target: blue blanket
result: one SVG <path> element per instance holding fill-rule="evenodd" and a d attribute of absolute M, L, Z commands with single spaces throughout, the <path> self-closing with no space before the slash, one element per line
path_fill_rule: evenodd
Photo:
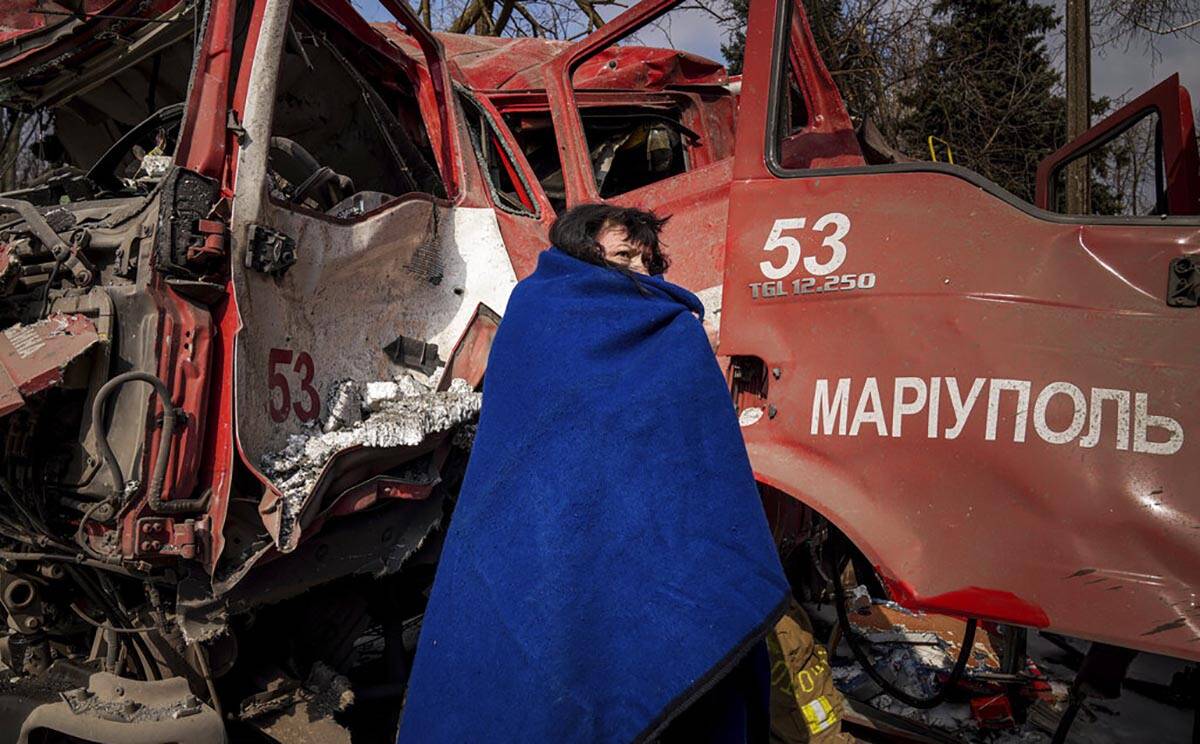
<path fill-rule="evenodd" d="M 424 620 L 400 729 L 400 744 L 639 742 L 654 737 L 671 718 L 715 683 L 775 623 L 789 592 L 765 519 L 727 386 L 696 315 L 704 312 L 695 295 L 658 277 L 632 277 L 551 249 L 541 254 L 536 272 L 516 286 L 491 350 L 478 431 Z"/>

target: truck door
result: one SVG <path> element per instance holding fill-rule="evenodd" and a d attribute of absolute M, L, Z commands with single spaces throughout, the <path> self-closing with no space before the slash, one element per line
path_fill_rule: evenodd
<path fill-rule="evenodd" d="M 327 493 L 335 494 L 406 459 L 403 451 L 348 441 L 331 450 L 319 477 L 296 477 L 272 468 L 286 446 L 320 435 L 334 388 L 343 380 L 386 381 L 407 373 L 435 388 L 481 303 L 501 313 L 515 278 L 491 208 L 461 206 L 457 113 L 441 46 L 402 2 L 384 1 L 420 46 L 411 55 L 387 41 L 344 4 L 307 0 L 268 4 L 250 78 L 231 229 L 234 244 L 233 279 L 241 322 L 234 361 L 237 444 L 268 490 L 259 511 L 280 550 L 290 550 Z"/>
<path fill-rule="evenodd" d="M 1180 83 L 1177 73 L 1138 97 L 1044 159 L 1038 166 L 1035 203 L 1040 208 L 1058 212 L 1064 211 L 1065 176 L 1068 165 L 1082 158 L 1106 157 L 1105 148 L 1120 146 L 1118 155 L 1123 156 L 1127 179 L 1119 179 L 1131 192 L 1119 203 L 1125 214 L 1192 215 L 1200 213 L 1200 156 L 1197 151 L 1190 94 Z M 1091 194 L 1091 212 L 1108 213 L 1102 194 Z"/>
<path fill-rule="evenodd" d="M 721 352 L 765 369 L 760 400 L 743 396 L 743 431 L 759 478 L 801 500 L 831 520 L 867 555 L 896 599 L 912 607 L 989 618 L 1194 659 L 1200 657 L 1193 590 L 1200 580 L 1200 496 L 1196 492 L 1200 386 L 1200 318 L 1195 307 L 1200 223 L 1195 217 L 1065 217 L 1022 202 L 971 171 L 952 165 L 927 163 L 853 164 L 856 148 L 837 93 L 813 46 L 800 1 L 751 3 L 729 216 Z"/>
<path fill-rule="evenodd" d="M 647 0 L 618 16 L 547 63 L 543 71 L 561 164 L 566 206 L 599 201 L 648 209 L 671 216 L 662 236 L 673 265 L 666 277 L 699 293 L 713 318 L 720 307 L 720 278 L 732 161 L 733 92 L 718 64 L 690 54 L 636 47 L 616 51 L 613 46 L 677 6 L 680 0 Z M 654 161 L 658 164 L 632 173 L 621 171 L 623 163 Z M 627 68 L 643 67 L 642 73 L 627 73 Z M 622 120 L 632 122 L 632 128 L 621 129 Z M 607 80 L 624 76 L 626 84 Z M 646 84 L 634 88 L 636 79 Z"/>

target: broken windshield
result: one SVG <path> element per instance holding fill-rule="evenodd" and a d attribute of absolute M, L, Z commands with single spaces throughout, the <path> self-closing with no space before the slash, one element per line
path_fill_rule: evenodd
<path fill-rule="evenodd" d="M 23 185 L 22 197 L 41 204 L 61 203 L 105 196 L 130 196 L 148 193 L 161 179 L 174 160 L 195 51 L 194 44 L 202 4 L 158 2 L 145 4 L 139 15 L 87 15 L 84 20 L 33 9 L 29 17 L 42 14 L 46 21 L 0 47 L 0 98 L 4 128 L 2 190 L 9 191 Z M 250 21 L 250 3 L 238 3 L 234 29 L 233 69 L 237 69 Z"/>

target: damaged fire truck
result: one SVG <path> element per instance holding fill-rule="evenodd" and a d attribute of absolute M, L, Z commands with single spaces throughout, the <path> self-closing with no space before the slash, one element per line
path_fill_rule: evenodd
<path fill-rule="evenodd" d="M 397 22 L 368 25 L 346 0 L 18 0 L 0 9 L 0 106 L 51 110 L 63 167 L 0 200 L 0 599 L 5 618 L 0 741 L 205 742 L 252 731 L 278 741 L 386 740 L 394 727 L 424 599 L 467 455 L 490 343 L 514 283 L 531 271 L 556 212 L 577 202 L 603 200 L 670 213 L 671 279 L 696 291 L 720 326 L 719 350 L 780 548 L 805 559 L 797 594 L 829 597 L 847 559 L 863 585 L 908 607 L 1021 628 L 1043 629 L 1123 648 L 1200 660 L 1200 507 L 1194 496 L 1200 320 L 1200 170 L 1188 93 L 1171 77 L 1047 159 L 1039 172 L 1037 205 L 1022 202 L 971 171 L 950 164 L 909 162 L 850 117 L 814 45 L 800 0 L 756 0 L 751 7 L 744 78 L 698 56 L 618 43 L 680 2 L 647 0 L 577 43 L 430 34 L 401 0 L 382 0 Z M 1062 170 L 1146 117 L 1157 117 L 1154 214 L 1124 218 L 1054 213 Z"/>

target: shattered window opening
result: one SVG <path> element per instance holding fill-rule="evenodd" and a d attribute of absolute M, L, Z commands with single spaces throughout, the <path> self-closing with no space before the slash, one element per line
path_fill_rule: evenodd
<path fill-rule="evenodd" d="M 658 113 L 620 108 L 614 110 L 604 109 L 584 112 L 582 118 L 598 190 L 602 198 L 612 197 L 686 172 L 690 168 L 685 144 L 698 144 L 699 136 L 681 123 L 680 111 L 674 109 Z"/>
<path fill-rule="evenodd" d="M 599 193 L 602 198 L 610 198 L 686 172 L 692 168 L 688 148 L 701 145 L 701 137 L 683 123 L 683 112 L 680 107 L 662 106 L 604 106 L 586 105 L 579 108 Z M 521 112 L 505 113 L 504 118 L 556 212 L 562 212 L 566 205 L 566 196 L 556 134 L 549 110 L 542 112 Z"/>
<path fill-rule="evenodd" d="M 6 143 L 16 148 L 10 153 L 5 147 L 4 172 L 0 174 L 0 189 L 39 205 L 62 204 L 86 199 L 145 195 L 155 188 L 173 163 L 192 66 L 196 4 L 181 2 L 158 22 L 138 23 L 136 17 L 121 23 L 101 47 L 79 46 L 67 49 L 55 60 L 20 70 L 7 79 L 0 93 L 0 107 L 5 108 Z M 251 3 L 240 2 L 234 19 L 232 70 L 238 71 L 251 16 Z M 0 54 L 0 63 L 19 52 L 19 48 Z"/>
<path fill-rule="evenodd" d="M 343 220 L 356 219 L 409 192 L 445 196 L 445 191 L 412 84 L 394 65 L 382 64 L 365 50 L 363 43 L 332 27 L 319 28 L 315 19 L 308 19 L 301 7 L 292 18 L 292 26 L 284 52 L 276 97 L 269 166 L 271 196 L 286 205 L 310 209 Z"/>
<path fill-rule="evenodd" d="M 546 112 L 533 114 L 519 113 L 504 114 L 503 118 L 518 143 L 542 189 L 556 213 L 560 213 L 566 209 L 566 195 L 556 133 L 550 115 Z"/>
<path fill-rule="evenodd" d="M 496 206 L 512 213 L 535 217 L 539 216 L 539 210 L 531 196 L 529 187 L 505 145 L 495 124 L 484 110 L 469 96 L 460 92 L 460 98 L 476 156 L 483 170 Z"/>
<path fill-rule="evenodd" d="M 730 123 L 736 124 L 736 115 L 715 120 L 709 116 L 724 105 L 715 103 L 720 98 L 735 99 L 724 64 L 709 57 L 719 46 L 717 26 L 701 23 L 701 12 L 687 5 L 674 5 L 650 20 L 623 29 L 605 45 L 572 62 L 569 71 L 574 97 L 573 105 L 584 134 L 597 196 L 608 200 L 676 177 L 732 155 Z M 658 92 L 656 105 L 644 106 L 646 91 Z M 594 97 L 603 90 L 607 95 L 603 106 L 596 106 Z"/>

